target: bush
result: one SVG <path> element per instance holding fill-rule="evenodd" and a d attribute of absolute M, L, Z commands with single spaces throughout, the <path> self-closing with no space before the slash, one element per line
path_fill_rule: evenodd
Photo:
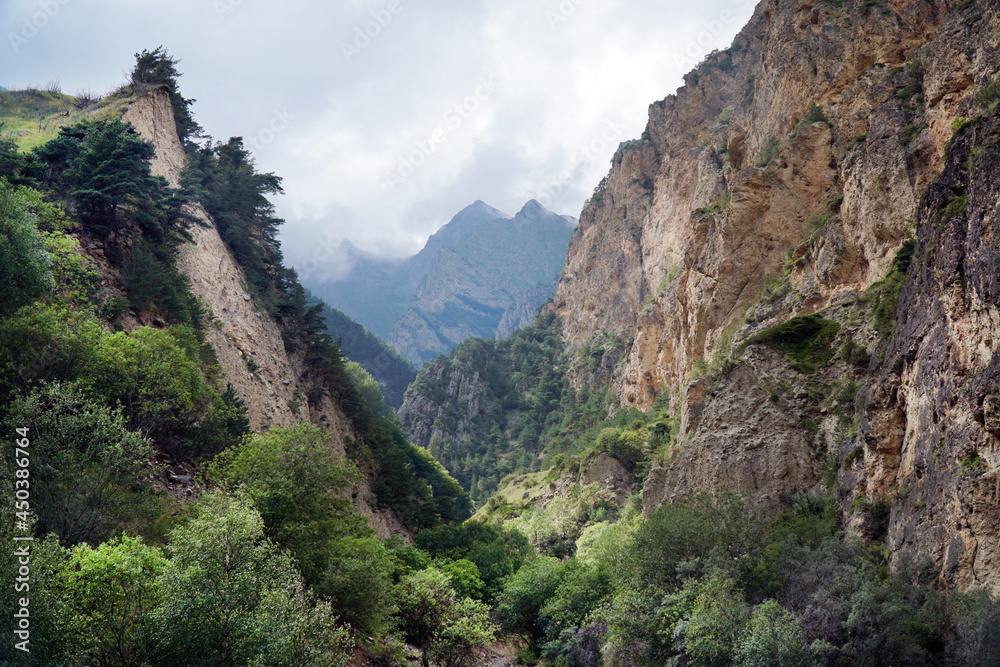
<path fill-rule="evenodd" d="M 799 125 L 807 125 L 819 122 L 829 122 L 822 107 L 815 103 L 811 104 Z"/>
<path fill-rule="evenodd" d="M 769 137 L 766 142 L 762 145 L 758 154 L 756 163 L 758 167 L 765 167 L 779 156 L 780 146 L 780 142 L 774 137 Z"/>
<path fill-rule="evenodd" d="M 192 351 L 186 351 L 181 346 L 182 329 L 164 331 L 143 327 L 128 334 L 121 332 L 104 336 L 98 341 L 83 381 L 90 390 L 110 401 L 120 404 L 128 420 L 130 429 L 152 434 L 164 434 L 173 429 L 192 426 L 203 414 L 213 392 L 203 377 L 197 358 L 192 358 Z"/>
<path fill-rule="evenodd" d="M 450 584 L 448 576 L 435 568 L 429 568 L 404 577 L 399 586 L 399 606 L 402 629 L 408 639 L 423 652 L 423 665 L 429 664 L 429 659 L 433 659 L 439 664 L 455 667 L 470 665 L 476 648 L 490 644 L 495 640 L 497 629 L 490 620 L 488 607 L 482 603 L 468 598 L 459 598 Z"/>
<path fill-rule="evenodd" d="M 362 632 L 379 634 L 385 630 L 391 604 L 390 556 L 386 547 L 372 536 L 373 531 L 365 519 L 351 506 L 345 491 L 361 478 L 352 462 L 334 456 L 330 449 L 329 436 L 316 426 L 301 425 L 293 427 L 274 429 L 265 434 L 248 436 L 238 447 L 224 451 L 207 467 L 206 478 L 231 490 L 243 489 L 263 519 L 265 536 L 290 552 L 308 584 L 328 601 L 341 620 Z"/>
<path fill-rule="evenodd" d="M 841 326 L 834 321 L 826 320 L 816 315 L 802 315 L 794 317 L 783 323 L 769 328 L 748 340 L 744 345 L 755 343 L 763 343 L 782 353 L 788 361 L 791 367 L 805 374 L 811 374 L 827 364 L 835 353 L 830 344 Z"/>
<path fill-rule="evenodd" d="M 248 499 L 212 491 L 199 502 L 194 520 L 171 533 L 168 549 L 171 558 L 159 584 L 171 593 L 150 615 L 152 626 L 149 642 L 152 665 L 179 665 L 259 664 L 276 665 L 346 665 L 348 639 L 345 630 L 337 627 L 329 605 L 315 600 L 304 587 L 290 557 L 281 552 L 264 537 L 264 523 Z"/>
<path fill-rule="evenodd" d="M 735 663 L 744 667 L 810 667 L 816 664 L 806 643 L 804 635 L 798 625 L 796 616 L 773 600 L 768 600 L 753 608 L 748 622 L 741 635 L 735 654 Z"/>
<path fill-rule="evenodd" d="M 96 548 L 81 544 L 71 552 L 62 577 L 63 601 L 71 612 L 66 624 L 81 635 L 81 652 L 100 665 L 125 665 L 142 664 L 146 647 L 144 641 L 151 631 L 149 614 L 160 602 L 165 591 L 161 588 L 163 574 L 168 564 L 159 549 L 145 545 L 140 538 L 123 537 L 105 543 Z"/>

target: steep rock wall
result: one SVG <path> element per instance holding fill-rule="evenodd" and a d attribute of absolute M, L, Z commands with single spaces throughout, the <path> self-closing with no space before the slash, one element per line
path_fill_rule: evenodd
<path fill-rule="evenodd" d="M 849 531 L 872 536 L 872 522 L 864 510 L 880 502 L 890 513 L 884 540 L 895 558 L 910 550 L 937 563 L 943 586 L 1000 585 L 997 386 L 991 370 L 1000 323 L 993 301 L 997 245 L 991 232 L 998 202 L 992 179 L 998 149 L 983 137 L 994 120 L 975 126 L 981 142 L 961 155 L 964 138 L 949 147 L 958 120 L 987 112 L 975 93 L 1000 80 L 1000 9 L 995 2 L 908 1 L 831 3 L 809 0 L 764 0 L 729 50 L 710 55 L 676 94 L 652 105 L 645 136 L 620 148 L 607 178 L 584 209 L 554 304 L 572 350 L 613 335 L 625 341 L 625 354 L 612 373 L 612 383 L 624 403 L 648 407 L 658 393 L 669 392 L 683 424 L 677 446 L 650 475 L 643 492 L 645 510 L 695 490 L 728 488 L 747 492 L 758 501 L 774 503 L 783 495 L 818 487 L 830 449 Z M 854 335 L 874 358 L 863 373 L 839 357 L 815 377 L 802 376 L 772 350 L 753 344 L 731 359 L 753 335 L 796 314 L 819 313 L 842 324 L 836 347 Z M 888 274 L 901 244 L 919 232 L 921 254 L 901 298 L 899 324 L 891 345 L 866 322 L 882 293 L 861 294 Z M 942 210 L 968 189 L 968 223 Z M 712 376 L 692 383 L 692 370 L 709 366 Z M 839 392 L 861 386 L 854 408 Z M 974 176 L 950 174 L 964 165 Z"/>
<path fill-rule="evenodd" d="M 1000 353 L 1000 242 L 1000 113 L 995 109 L 987 118 L 963 130 L 951 145 L 946 170 L 926 192 L 919 218 L 918 244 L 907 282 L 902 291 L 896 332 L 866 394 L 864 419 L 859 438 L 844 445 L 863 450 L 863 464 L 841 474 L 845 502 L 881 500 L 891 506 L 886 543 L 896 552 L 912 548 L 935 559 L 943 585 L 964 587 L 983 583 L 1000 592 Z"/>
<path fill-rule="evenodd" d="M 837 218 L 830 224 L 806 270 L 796 272 L 792 285 L 804 297 L 798 309 L 817 311 L 843 290 L 864 289 L 883 276 L 902 241 L 912 235 L 919 195 L 940 170 L 941 156 L 961 103 L 996 70 L 996 13 L 984 2 L 949 14 L 947 2 L 894 2 L 884 7 L 848 1 L 843 8 L 807 0 L 764 0 L 730 49 L 709 56 L 676 94 L 652 105 L 644 139 L 624 145 L 615 157 L 610 174 L 585 208 L 570 248 L 553 308 L 563 317 L 568 343 L 576 348 L 600 333 L 623 333 L 628 341 L 628 355 L 614 380 L 625 402 L 647 407 L 658 392 L 668 391 L 682 403 L 688 376 L 697 358 L 709 358 L 722 332 L 741 323 L 745 306 L 756 299 L 766 276 L 781 277 L 787 252 L 809 235 L 808 220 L 823 211 L 829 195 L 843 196 Z M 819 105 L 828 123 L 800 124 L 812 104 Z"/>

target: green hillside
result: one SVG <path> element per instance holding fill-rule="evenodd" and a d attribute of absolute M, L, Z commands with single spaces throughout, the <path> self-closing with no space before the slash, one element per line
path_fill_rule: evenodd
<path fill-rule="evenodd" d="M 416 370 L 391 347 L 368 329 L 337 309 L 325 307 L 322 312 L 327 332 L 338 344 L 346 358 L 359 364 L 368 371 L 380 386 L 387 405 L 396 408 L 401 407 L 406 389 L 416 376 Z"/>

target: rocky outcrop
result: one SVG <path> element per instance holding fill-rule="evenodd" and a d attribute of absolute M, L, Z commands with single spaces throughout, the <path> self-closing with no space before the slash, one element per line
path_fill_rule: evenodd
<path fill-rule="evenodd" d="M 329 435 L 328 445 L 338 456 L 346 456 L 346 442 L 355 437 L 350 421 L 328 393 L 310 405 L 306 395 L 311 386 L 308 369 L 301 359 L 286 352 L 279 326 L 249 292 L 245 276 L 223 241 L 210 217 L 200 205 L 192 205 L 186 211 L 198 221 L 190 227 L 191 240 L 180 245 L 177 261 L 178 271 L 188 279 L 193 293 L 209 307 L 211 320 L 205 336 L 215 350 L 226 381 L 232 385 L 246 405 L 252 429 L 261 433 L 269 428 L 310 422 L 322 426 Z M 131 123 L 142 136 L 156 145 L 156 156 L 152 164 L 153 172 L 166 178 L 176 188 L 184 161 L 184 150 L 177 134 L 169 98 L 163 89 L 155 89 L 128 105 L 122 120 Z M 355 504 L 382 536 L 400 535 L 408 539 L 410 534 L 391 510 L 371 508 L 365 499 L 371 495 L 369 478 L 354 490 Z"/>
<path fill-rule="evenodd" d="M 863 465 L 845 471 L 840 480 L 846 489 L 845 502 L 882 501 L 890 506 L 887 542 L 894 552 L 912 549 L 935 559 L 943 585 L 962 587 L 983 583 L 1000 592 L 1000 426 L 997 421 L 1000 392 L 1000 281 L 1000 205 L 1000 113 L 995 110 L 959 132 L 951 144 L 945 172 L 927 189 L 920 212 L 916 253 L 901 295 L 897 329 L 866 395 L 864 419 L 858 440 L 844 444 L 863 451 Z M 982 110 L 962 107 L 970 116 Z"/>
<path fill-rule="evenodd" d="M 911 548 L 939 564 L 942 584 L 961 587 L 981 583 L 1000 588 L 996 435 L 998 405 L 990 369 L 1000 324 L 993 302 L 996 244 L 991 235 L 998 199 L 989 170 L 999 152 L 987 137 L 994 120 L 970 127 L 948 148 L 960 119 L 977 117 L 993 103 L 983 91 L 1000 80 L 1000 7 L 986 1 L 906 0 L 832 3 L 816 0 L 763 0 L 730 49 L 709 55 L 676 94 L 652 105 L 644 137 L 621 146 L 608 175 L 582 213 L 553 305 L 575 356 L 573 380 L 580 387 L 601 378 L 581 371 L 596 339 L 624 340 L 624 357 L 612 370 L 612 384 L 624 404 L 648 408 L 658 394 L 668 392 L 682 422 L 678 448 L 650 476 L 643 495 L 647 511 L 672 497 L 703 489 L 730 488 L 746 491 L 762 502 L 819 485 L 826 449 L 833 450 L 849 529 L 874 537 L 865 507 L 891 508 L 886 543 L 896 555 Z M 805 313 L 819 313 L 842 324 L 838 346 L 847 334 L 860 338 L 874 357 L 871 381 L 840 359 L 808 379 L 766 346 L 742 345 L 766 328 Z M 865 322 L 886 292 L 871 288 L 891 271 L 900 246 L 919 230 L 920 250 L 901 301 L 899 326 L 890 346 Z M 833 413 L 833 389 L 846 377 L 863 387 L 849 423 Z M 708 367 L 712 377 L 692 383 L 692 372 Z M 967 191 L 967 217 L 952 215 Z"/>

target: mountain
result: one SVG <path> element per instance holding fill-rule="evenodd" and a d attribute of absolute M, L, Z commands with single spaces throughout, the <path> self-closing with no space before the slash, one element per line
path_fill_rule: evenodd
<path fill-rule="evenodd" d="M 450 222 L 430 237 L 420 253 L 401 261 L 380 260 L 356 249 L 348 240 L 343 247 L 355 264 L 348 279 L 314 288 L 324 299 L 384 338 L 415 366 L 447 352 L 468 336 L 491 337 L 507 335 L 530 322 L 537 308 L 551 297 L 576 220 L 549 212 L 536 201 L 529 202 L 513 217 L 478 201 L 458 213 Z"/>

